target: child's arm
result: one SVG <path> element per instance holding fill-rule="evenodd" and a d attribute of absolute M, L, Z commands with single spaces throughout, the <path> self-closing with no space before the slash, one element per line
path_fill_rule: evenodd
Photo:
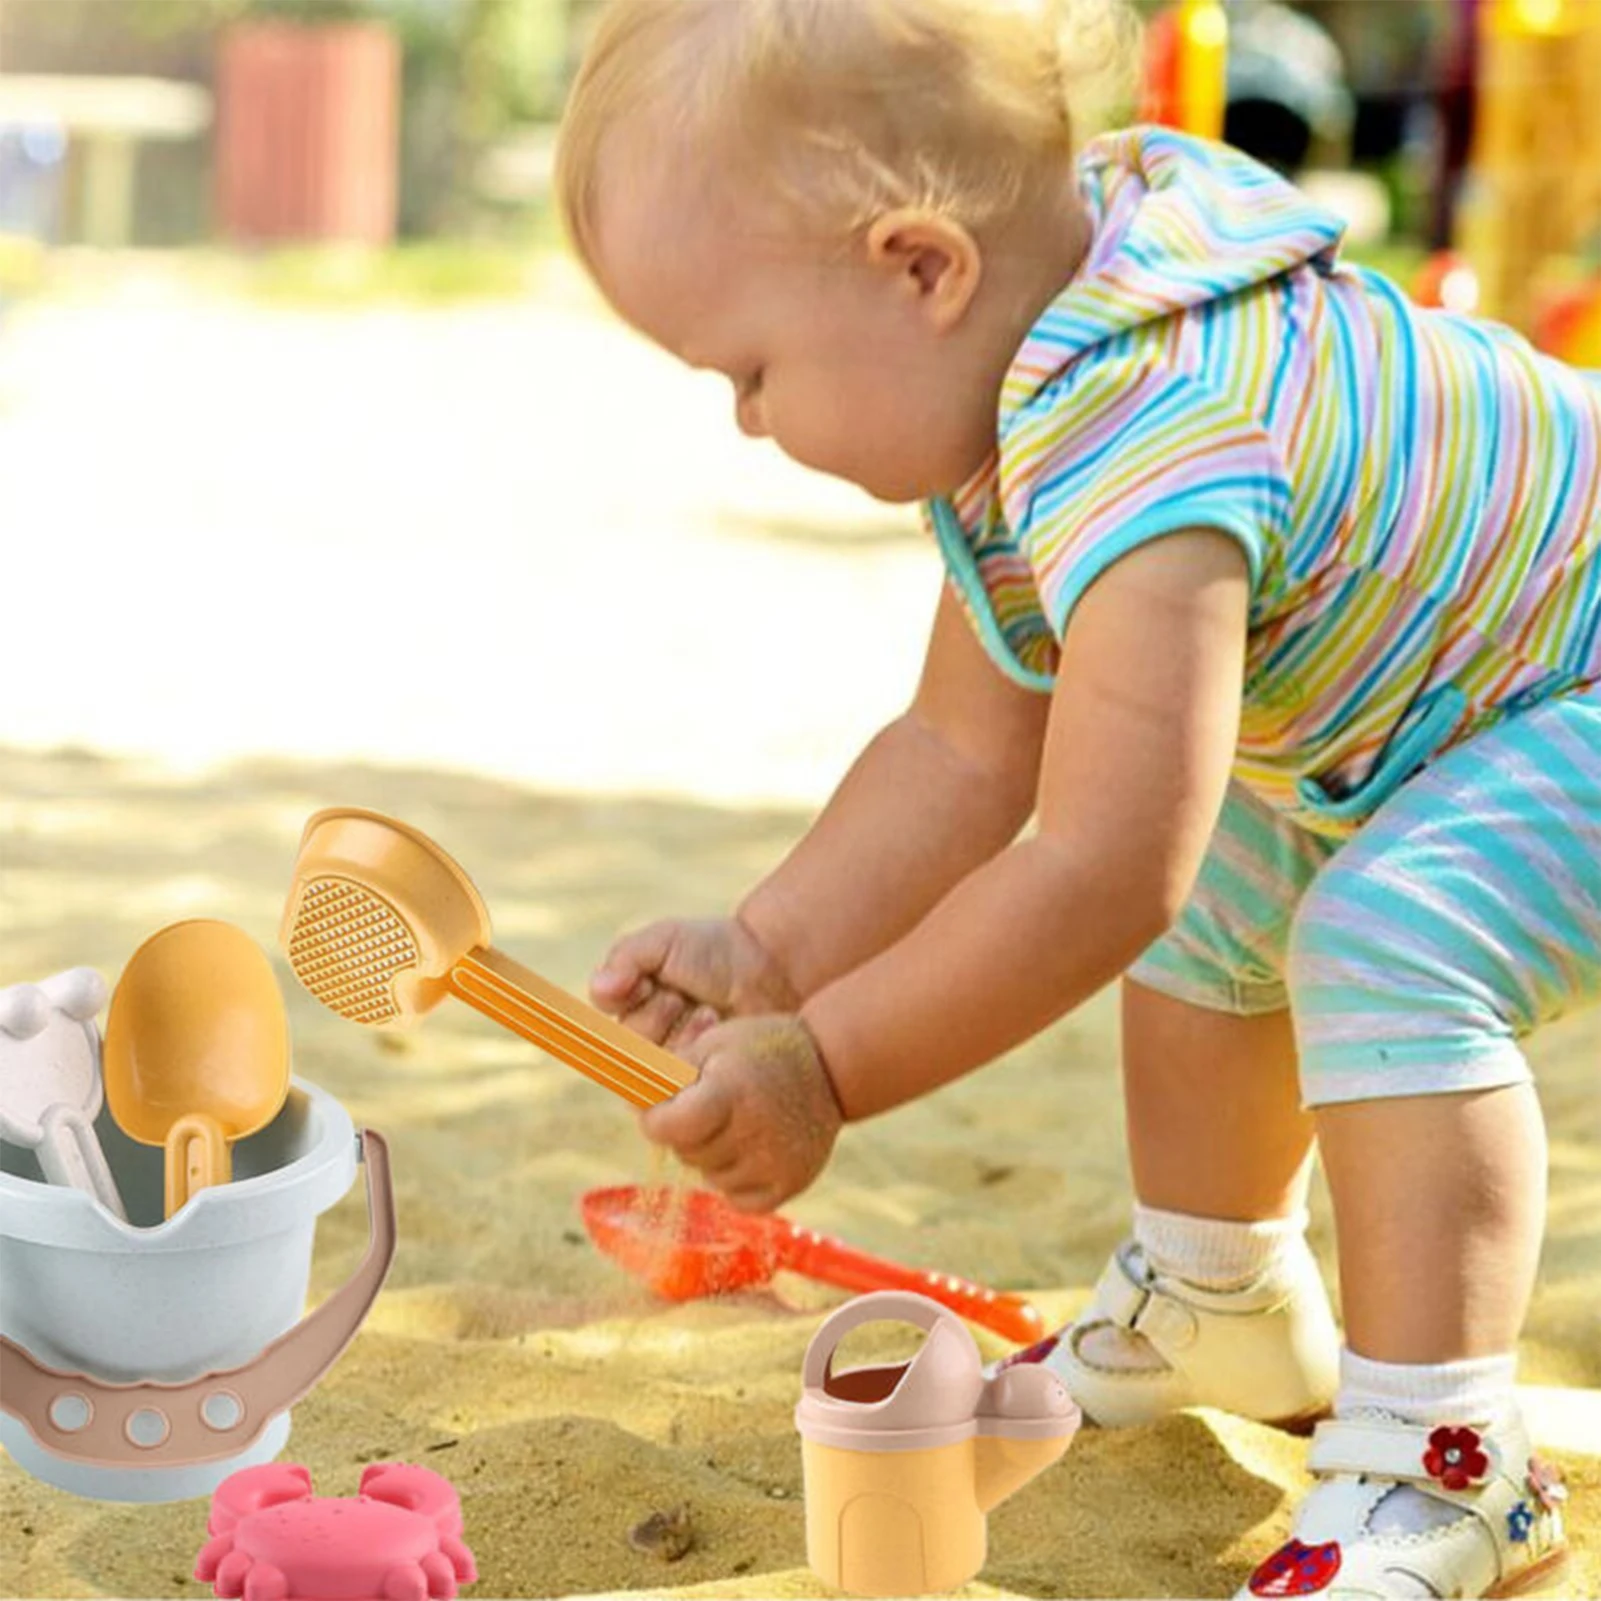
<path fill-rule="evenodd" d="M 947 586 L 937 610 L 917 692 L 910 708 L 869 742 L 807 834 L 779 867 L 748 895 L 732 919 L 659 921 L 621 937 L 590 980 L 596 1005 L 653 1039 L 684 1050 L 718 1015 L 793 1010 L 821 986 L 899 939 L 962 878 L 1013 840 L 1032 810 L 1049 704 L 1047 697 L 1015 686 L 988 660 Z"/>
<path fill-rule="evenodd" d="M 1160 539 L 1117 561 L 1085 594 L 1070 620 L 1051 710 L 1039 785 L 1039 831 L 970 874 L 905 939 L 816 993 L 801 1009 L 847 1119 L 861 1118 L 918 1096 L 997 1056 L 1079 1004 L 1128 966 L 1171 921 L 1186 900 L 1222 804 L 1236 744 L 1247 627 L 1248 585 L 1244 556 L 1232 539 L 1204 529 Z"/>
<path fill-rule="evenodd" d="M 802 999 L 899 940 L 964 877 L 1013 842 L 1033 808 L 1049 706 L 1049 697 L 1016 686 L 990 662 L 947 585 L 943 587 L 917 692 L 908 711 L 882 730 L 865 748 L 809 831 L 783 862 L 745 898 L 736 914 L 773 955 Z"/>
<path fill-rule="evenodd" d="M 709 1029 L 683 1053 L 700 1072 L 696 1082 L 641 1117 L 648 1138 L 671 1147 L 739 1207 L 767 1211 L 806 1187 L 823 1169 L 843 1119 L 859 1119 L 916 1097 L 986 1062 L 1071 1009 L 1120 972 L 1166 927 L 1186 899 L 1221 808 L 1236 744 L 1248 615 L 1245 556 L 1224 535 L 1198 530 L 1162 538 L 1123 557 L 1095 582 L 1072 614 L 1051 709 L 1039 784 L 1040 832 L 975 869 L 903 939 L 822 989 L 794 1016 L 743 1017 Z"/>

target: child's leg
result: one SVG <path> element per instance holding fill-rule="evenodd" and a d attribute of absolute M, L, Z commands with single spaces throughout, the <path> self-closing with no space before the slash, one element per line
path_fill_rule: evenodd
<path fill-rule="evenodd" d="M 1144 1206 L 1197 1217 L 1246 1221 L 1290 1217 L 1303 1205 L 1313 1124 L 1300 1106 L 1296 1048 L 1284 975 L 1290 930 L 1302 896 L 1335 848 L 1289 823 L 1237 785 L 1231 788 L 1192 896 L 1176 925 L 1137 961 L 1124 984 L 1122 1055 L 1130 1155 L 1136 1194 Z"/>
<path fill-rule="evenodd" d="M 1289 969 L 1306 1097 L 1314 1108 L 1335 1207 L 1348 1334 L 1335 1422 L 1319 1433 L 1310 1461 L 1319 1481 L 1297 1520 L 1297 1540 L 1257 1571 L 1256 1585 L 1269 1585 L 1311 1545 L 1333 1552 L 1354 1594 L 1477 1596 L 1518 1592 L 1558 1571 L 1565 1555 L 1558 1493 L 1531 1448 L 1514 1400 L 1515 1349 L 1530 1294 L 1545 1212 L 1545 1133 L 1519 1039 L 1540 1023 L 1601 998 L 1601 698 L 1576 696 L 1536 708 L 1455 749 L 1401 789 L 1327 866 L 1303 899 L 1291 942 Z"/>
<path fill-rule="evenodd" d="M 1122 990 L 1122 1055 L 1129 1151 L 1136 1195 L 1143 1206 L 1198 1217 L 1246 1222 L 1289 1217 L 1304 1205 L 1313 1133 L 1312 1118 L 1302 1109 L 1293 1028 L 1288 1008 L 1247 1015 L 1208 1010 L 1128 980 Z"/>
<path fill-rule="evenodd" d="M 1127 1132 L 1136 1199 L 1133 1240 L 1154 1272 L 1212 1292 L 1280 1275 L 1287 1264 L 1306 1269 L 1304 1201 L 1311 1171 L 1312 1120 L 1301 1108 L 1292 1023 L 1287 1009 L 1242 1016 L 1196 1006 L 1129 980 L 1122 991 L 1122 1056 Z M 1075 1333 L 1078 1355 L 1093 1368 L 1161 1373 L 1169 1365 L 1145 1336 L 1113 1320 L 1096 1320 L 1092 1313 Z M 1287 1415 L 1317 1411 L 1322 1396 L 1308 1396 Z M 1098 1399 L 1078 1375 L 1069 1374 L 1088 1404 Z"/>
<path fill-rule="evenodd" d="M 1546 1155 L 1543 1117 L 1532 1085 L 1517 1084 L 1484 1091 L 1329 1105 L 1316 1117 L 1325 1167 L 1338 1219 L 1343 1310 L 1348 1347 L 1363 1357 L 1390 1363 L 1430 1364 L 1513 1352 L 1531 1295 L 1545 1219 Z"/>
<path fill-rule="evenodd" d="M 1123 1060 L 1129 1141 L 1136 1189 L 1133 1237 L 1117 1250 L 1084 1314 L 1022 1358 L 1045 1361 L 1062 1377 L 1090 1418 L 1113 1425 L 1143 1422 L 1189 1404 L 1208 1404 L 1279 1422 L 1320 1413 L 1332 1396 L 1337 1342 L 1324 1288 L 1303 1235 L 1312 1125 L 1299 1106 L 1295 1053 L 1281 973 L 1288 931 L 1301 894 L 1331 850 L 1236 788 L 1230 794 L 1195 891 L 1178 924 L 1137 963 L 1123 989 Z"/>

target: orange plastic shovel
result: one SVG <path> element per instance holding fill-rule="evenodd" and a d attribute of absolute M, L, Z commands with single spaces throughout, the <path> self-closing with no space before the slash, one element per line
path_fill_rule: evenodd
<path fill-rule="evenodd" d="M 290 1057 L 287 1019 L 269 957 L 247 934 L 232 925 L 212 920 L 191 920 L 168 926 L 144 942 L 130 958 L 112 995 L 103 1044 L 104 1089 L 115 1121 L 132 1139 L 165 1149 L 165 1214 L 170 1217 L 199 1190 L 231 1180 L 231 1142 L 255 1132 L 277 1116 L 289 1089 Z"/>
<path fill-rule="evenodd" d="M 1038 1309 L 1016 1295 L 996 1291 L 956 1277 L 908 1267 L 869 1254 L 774 1215 L 741 1214 L 712 1191 L 654 1186 L 622 1186 L 590 1190 L 579 1203 L 585 1228 L 599 1248 L 666 1300 L 687 1300 L 764 1285 L 780 1268 L 851 1291 L 904 1290 L 925 1295 L 968 1319 L 1019 1343 L 1032 1344 L 1046 1332 Z"/>

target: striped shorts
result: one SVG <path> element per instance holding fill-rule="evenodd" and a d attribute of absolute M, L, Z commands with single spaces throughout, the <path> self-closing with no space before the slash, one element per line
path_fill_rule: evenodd
<path fill-rule="evenodd" d="M 1537 704 L 1448 750 L 1383 801 L 1353 836 L 1343 841 L 1311 833 L 1233 785 L 1192 895 L 1176 924 L 1138 959 L 1127 975 L 1143 985 L 1208 1009 L 1246 1016 L 1291 1007 L 1306 1105 L 1492 1088 L 1530 1077 L 1518 1040 L 1539 1024 L 1601 998 L 1601 691 L 1593 689 Z"/>

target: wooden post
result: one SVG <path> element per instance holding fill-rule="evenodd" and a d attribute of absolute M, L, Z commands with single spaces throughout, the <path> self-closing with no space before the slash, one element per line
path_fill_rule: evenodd
<path fill-rule="evenodd" d="M 123 133 L 93 129 L 83 136 L 83 184 L 81 204 L 81 225 L 84 242 L 98 248 L 113 249 L 128 246 L 132 237 L 137 147 L 132 138 Z"/>

